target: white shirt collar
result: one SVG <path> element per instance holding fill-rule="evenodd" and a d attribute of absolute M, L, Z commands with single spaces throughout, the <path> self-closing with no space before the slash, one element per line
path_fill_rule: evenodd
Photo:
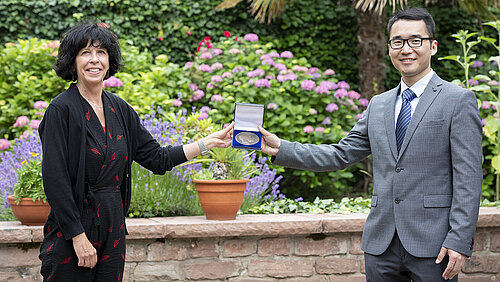
<path fill-rule="evenodd" d="M 409 87 L 405 84 L 402 78 L 401 79 L 401 89 L 400 93 L 403 93 L 407 88 L 411 88 L 411 90 L 415 93 L 416 97 L 420 97 L 423 93 L 429 82 L 434 74 L 434 72 L 431 68 L 431 70 L 428 74 L 423 77 L 413 85 Z"/>

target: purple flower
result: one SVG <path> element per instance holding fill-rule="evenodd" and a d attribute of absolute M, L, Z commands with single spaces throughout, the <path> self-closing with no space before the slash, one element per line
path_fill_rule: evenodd
<path fill-rule="evenodd" d="M 112 76 L 107 79 L 103 81 L 103 86 L 104 88 L 109 87 L 119 87 L 123 86 L 123 82 L 120 79 L 113 76 Z"/>
<path fill-rule="evenodd" d="M 308 71 L 309 74 L 312 74 L 317 72 L 318 70 L 318 68 L 316 67 L 311 67 Z"/>
<path fill-rule="evenodd" d="M 324 85 L 327 89 L 328 90 L 332 90 L 337 88 L 337 87 L 336 83 L 329 81 L 321 81 L 320 85 Z"/>
<path fill-rule="evenodd" d="M 370 102 L 366 99 L 364 98 L 360 98 L 362 99 L 359 99 L 359 101 L 361 105 L 362 106 L 367 107 L 369 103 Z"/>
<path fill-rule="evenodd" d="M 205 72 L 211 72 L 212 70 L 210 66 L 205 64 L 203 64 L 199 66 L 199 70 Z"/>
<path fill-rule="evenodd" d="M 324 73 L 324 75 L 333 75 L 336 73 L 331 69 L 327 69 Z"/>
<path fill-rule="evenodd" d="M 487 122 L 486 118 L 485 118 L 481 120 L 482 125 L 485 126 L 486 124 L 486 120 Z M 1 151 L 1 147 L 0 149 Z"/>
<path fill-rule="evenodd" d="M 222 49 L 218 48 L 212 48 L 211 51 L 212 55 L 217 56 L 223 53 Z"/>
<path fill-rule="evenodd" d="M 490 105 L 489 101 L 482 101 L 481 108 L 484 109 L 490 109 L 491 107 L 491 103 Z"/>
<path fill-rule="evenodd" d="M 275 63 L 274 66 L 275 68 L 281 71 L 286 70 L 287 68 L 285 64 L 279 63 Z"/>
<path fill-rule="evenodd" d="M 341 81 L 337 83 L 337 86 L 338 88 L 349 89 L 350 87 L 348 83 L 344 81 Z"/>
<path fill-rule="evenodd" d="M 314 90 L 316 86 L 315 82 L 311 80 L 304 80 L 301 84 L 301 88 L 304 90 Z"/>
<path fill-rule="evenodd" d="M 305 74 L 308 70 L 308 68 L 307 67 L 297 66 L 299 65 L 294 65 L 292 68 L 293 71 L 305 72 Z"/>
<path fill-rule="evenodd" d="M 211 69 L 214 70 L 222 69 L 223 67 L 223 65 L 221 63 L 217 62 L 213 64 L 212 63 Z"/>
<path fill-rule="evenodd" d="M 259 79 L 255 82 L 255 86 L 258 87 L 265 87 L 270 88 L 271 86 L 271 85 L 268 79 Z"/>
<path fill-rule="evenodd" d="M 213 76 L 211 77 L 211 81 L 215 83 L 219 83 L 222 82 L 222 77 L 218 75 Z"/>
<path fill-rule="evenodd" d="M 190 83 L 189 86 L 190 89 L 194 91 L 197 90 L 198 90 L 198 86 L 196 84 L 192 83 Z"/>
<path fill-rule="evenodd" d="M 215 85 L 211 84 L 213 83 L 208 83 L 206 87 L 207 89 L 211 89 L 215 88 Z"/>
<path fill-rule="evenodd" d="M 203 53 L 202 53 L 200 57 L 202 58 L 200 59 L 212 59 L 213 56 L 212 55 L 210 52 L 205 52 Z"/>
<path fill-rule="evenodd" d="M 2 151 L 10 147 L 10 142 L 6 139 L 0 139 L 0 151 Z"/>
<path fill-rule="evenodd" d="M 261 65 L 264 66 L 267 64 L 270 64 L 268 65 L 272 66 L 274 65 L 274 61 L 270 58 L 267 58 L 263 60 L 262 61 Z"/>
<path fill-rule="evenodd" d="M 284 75 L 280 74 L 277 76 L 277 80 L 280 82 L 283 82 L 289 80 L 297 80 L 297 75 L 296 75 L 293 73 L 288 73 L 290 74 L 286 74 Z"/>
<path fill-rule="evenodd" d="M 250 34 L 246 34 L 244 37 L 245 40 L 248 41 L 253 42 L 258 40 L 259 39 L 257 35 L 252 33 L 248 33 Z"/>
<path fill-rule="evenodd" d="M 189 62 L 191 61 L 187 62 L 186 63 L 184 66 L 186 68 L 191 68 L 193 64 L 193 62 Z"/>
<path fill-rule="evenodd" d="M 215 101 L 221 103 L 223 102 L 223 97 L 221 95 L 217 94 L 214 95 L 213 94 L 210 100 L 213 101 Z"/>
<path fill-rule="evenodd" d="M 357 92 L 352 90 L 348 92 L 347 91 L 347 96 L 351 98 L 352 99 L 358 99 L 360 98 L 360 94 Z"/>
<path fill-rule="evenodd" d="M 478 60 L 475 60 L 471 66 L 473 68 L 478 68 L 483 66 L 483 62 Z"/>
<path fill-rule="evenodd" d="M 301 197 L 299 197 L 294 200 L 295 202 L 299 202 L 303 201 L 303 198 Z"/>
<path fill-rule="evenodd" d="M 360 113 L 356 115 L 356 120 L 359 120 L 363 118 L 364 114 L 365 113 Z"/>
<path fill-rule="evenodd" d="M 178 99 L 176 99 L 172 101 L 172 105 L 178 107 L 180 107 L 182 105 L 182 101 Z"/>
<path fill-rule="evenodd" d="M 314 132 L 314 128 L 311 126 L 309 125 L 303 128 L 303 132 L 307 133 L 311 133 Z"/>
<path fill-rule="evenodd" d="M 335 103 L 331 103 L 326 106 L 326 111 L 330 112 L 337 111 L 339 109 L 337 105 Z"/>
<path fill-rule="evenodd" d="M 265 78 L 269 80 L 271 80 L 275 79 L 274 75 L 270 74 L 268 76 L 267 74 Z"/>
<path fill-rule="evenodd" d="M 315 130 L 317 132 L 324 132 L 325 128 L 324 130 L 324 127 L 316 127 Z"/>
<path fill-rule="evenodd" d="M 35 102 L 33 107 L 36 109 L 42 109 L 47 108 L 48 105 L 47 104 L 45 101 L 38 101 L 36 102 Z"/>
<path fill-rule="evenodd" d="M 323 125 L 330 125 L 331 123 L 331 118 L 329 117 L 325 117 L 325 119 L 320 123 Z"/>
<path fill-rule="evenodd" d="M 30 128 L 33 129 L 38 129 L 39 125 L 41 121 L 39 120 L 31 120 L 30 124 Z"/>
<path fill-rule="evenodd" d="M 241 82 L 240 81 L 237 81 L 233 82 L 233 85 L 236 86 L 240 86 L 241 84 Z"/>
<path fill-rule="evenodd" d="M 249 85 L 254 85 L 254 79 L 250 79 L 248 82 Z"/>
<path fill-rule="evenodd" d="M 13 126 L 14 127 L 21 127 L 27 125 L 29 121 L 29 118 L 25 116 L 19 116 L 16 120 L 16 121 Z"/>
<path fill-rule="evenodd" d="M 329 92 L 328 88 L 325 84 L 321 83 L 317 88 L 316 86 L 316 93 L 329 94 Z"/>
<path fill-rule="evenodd" d="M 267 109 L 271 109 L 276 110 L 278 107 L 278 105 L 274 103 L 270 103 L 267 105 Z"/>
<path fill-rule="evenodd" d="M 321 74 L 317 73 L 312 73 L 311 75 L 313 79 L 316 79 L 321 78 Z"/>
<path fill-rule="evenodd" d="M 292 52 L 288 51 L 285 51 L 281 53 L 280 56 L 282 58 L 293 58 L 293 56 Z"/>
<path fill-rule="evenodd" d="M 499 84 L 499 82 L 495 80 L 490 80 L 487 84 L 491 86 L 498 86 Z"/>
<path fill-rule="evenodd" d="M 233 74 L 230 72 L 225 72 L 222 74 L 222 78 L 228 78 L 233 77 Z"/>
<path fill-rule="evenodd" d="M 470 80 L 469 78 L 469 84 L 470 86 L 474 86 L 479 84 L 479 82 L 471 78 Z"/>
<path fill-rule="evenodd" d="M 342 88 L 341 88 L 337 90 L 336 91 L 334 95 L 335 98 L 339 99 L 344 97 L 347 96 L 347 92 L 348 93 L 346 89 Z"/>
<path fill-rule="evenodd" d="M 265 75 L 265 71 L 259 68 L 253 71 L 249 71 L 247 74 L 248 77 L 261 77 Z"/>
<path fill-rule="evenodd" d="M 203 106 L 200 110 L 200 112 L 204 112 L 208 113 L 211 109 L 211 108 L 207 106 Z"/>
<path fill-rule="evenodd" d="M 242 72 L 245 71 L 244 67 L 240 66 L 236 66 L 238 67 L 233 68 L 232 73 Z"/>
<path fill-rule="evenodd" d="M 208 113 L 204 112 L 201 112 L 199 117 L 198 120 L 203 120 L 208 118 Z"/>
<path fill-rule="evenodd" d="M 204 98 L 204 91 L 202 90 L 196 90 L 192 98 L 193 102 L 194 101 L 201 99 L 203 96 Z"/>
<path fill-rule="evenodd" d="M 281 56 L 276 52 L 272 52 L 268 54 L 267 55 L 271 58 L 278 58 Z"/>

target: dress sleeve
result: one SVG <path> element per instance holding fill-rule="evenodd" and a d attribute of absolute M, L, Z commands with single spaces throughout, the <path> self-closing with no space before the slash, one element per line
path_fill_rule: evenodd
<path fill-rule="evenodd" d="M 182 163 L 187 161 L 182 145 L 176 146 L 161 146 L 157 141 L 141 123 L 138 114 L 129 107 L 129 111 L 131 116 L 131 135 L 133 139 L 133 144 L 136 149 L 134 159 L 137 163 L 153 172 L 155 174 L 163 174 L 167 171 L 170 171 L 174 167 Z"/>
<path fill-rule="evenodd" d="M 58 107 L 51 104 L 47 109 L 39 129 L 42 145 L 42 156 L 43 154 L 42 166 L 43 184 L 46 196 L 52 210 L 66 240 L 68 240 L 79 234 L 83 233 L 84 229 L 80 220 L 80 213 L 74 198 L 73 188 L 68 167 L 69 156 L 68 145 L 69 132 L 68 128 L 69 120 L 69 113 L 65 112 Z"/>

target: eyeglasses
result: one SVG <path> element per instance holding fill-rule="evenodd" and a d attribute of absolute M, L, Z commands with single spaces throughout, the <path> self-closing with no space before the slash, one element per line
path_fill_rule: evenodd
<path fill-rule="evenodd" d="M 402 49 L 404 46 L 405 42 L 409 44 L 407 45 L 412 48 L 417 48 L 422 46 L 424 40 L 435 40 L 432 38 L 429 37 L 425 38 L 418 38 L 398 39 L 393 39 L 388 41 L 389 44 L 391 48 L 396 50 L 398 49 Z"/>

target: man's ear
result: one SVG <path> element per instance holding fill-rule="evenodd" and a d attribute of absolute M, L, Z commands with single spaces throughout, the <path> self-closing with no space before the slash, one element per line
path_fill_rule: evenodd
<path fill-rule="evenodd" d="M 431 52 L 432 56 L 436 54 L 438 49 L 438 42 L 437 40 L 433 40 L 431 46 Z"/>

